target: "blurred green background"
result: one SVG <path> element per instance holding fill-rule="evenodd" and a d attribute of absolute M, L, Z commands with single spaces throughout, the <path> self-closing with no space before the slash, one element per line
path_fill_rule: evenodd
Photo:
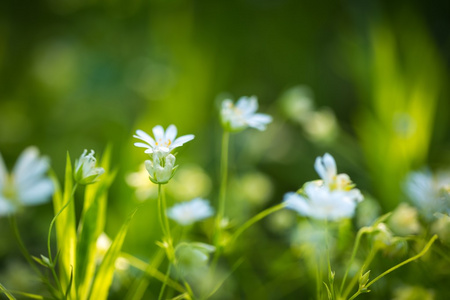
<path fill-rule="evenodd" d="M 266 132 L 248 131 L 231 137 L 231 182 L 237 201 L 228 209 L 231 216 L 240 222 L 264 208 L 281 200 L 284 193 L 298 188 L 306 181 L 318 178 L 313 169 L 314 157 L 329 151 L 337 160 L 339 171 L 348 173 L 360 189 L 377 200 L 381 211 L 392 210 L 404 197 L 400 184 L 408 171 L 428 165 L 433 169 L 448 167 L 450 162 L 449 113 L 450 3 L 446 1 L 338 1 L 250 0 L 243 1 L 135 0 L 68 0 L 24 1 L 2 0 L 0 4 L 0 151 L 10 170 L 20 152 L 29 145 L 34 145 L 51 158 L 53 168 L 62 179 L 66 150 L 75 159 L 85 149 L 94 149 L 99 155 L 109 143 L 113 148 L 113 163 L 120 171 L 110 193 L 108 230 L 112 236 L 130 211 L 138 205 L 143 205 L 133 223 L 125 250 L 144 257 L 156 248 L 154 241 L 160 234 L 157 222 L 150 223 L 152 201 L 142 201 L 152 193 L 130 173 L 136 172 L 146 156 L 133 145 L 132 135 L 137 128 L 150 132 L 153 126 L 175 124 L 180 135 L 193 133 L 197 138 L 179 150 L 180 173 L 169 194 L 171 201 L 188 200 L 198 195 L 217 201 L 221 128 L 217 118 L 220 100 L 228 96 L 257 95 L 263 112 L 273 115 L 275 120 Z M 51 214 L 50 204 L 28 210 L 20 218 L 24 232 L 29 225 L 36 229 L 25 234 L 29 247 L 38 251 L 43 246 Z M 19 260 L 7 220 L 0 220 L 0 268 L 6 272 Z M 284 236 L 271 232 L 268 225 L 254 234 L 282 241 Z M 297 109 L 289 99 L 309 98 L 310 109 Z M 192 171 L 200 177 L 189 188 L 180 178 L 193 179 Z M 262 194 L 249 204 L 244 201 L 257 192 Z M 141 194 L 136 194 L 130 184 L 141 187 Z"/>

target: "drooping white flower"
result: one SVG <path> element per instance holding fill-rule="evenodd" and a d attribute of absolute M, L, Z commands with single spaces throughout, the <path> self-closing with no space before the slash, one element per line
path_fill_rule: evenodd
<path fill-rule="evenodd" d="M 293 192 L 287 193 L 284 197 L 286 208 L 294 210 L 303 216 L 311 217 L 315 219 L 335 221 L 345 218 L 351 218 L 354 214 L 357 202 L 355 200 L 351 195 L 346 192 L 337 190 L 331 191 L 325 186 L 320 186 L 313 183 L 307 183 L 304 188 L 304 196 Z"/>
<path fill-rule="evenodd" d="M 197 221 L 205 219 L 213 215 L 213 210 L 208 201 L 200 198 L 196 198 L 190 201 L 178 204 L 168 209 L 167 213 L 168 217 L 174 220 L 181 225 L 185 226 L 192 224 Z"/>
<path fill-rule="evenodd" d="M 175 166 L 175 161 L 176 159 L 174 155 L 165 153 L 159 149 L 155 149 L 152 155 L 152 160 L 145 160 L 145 166 L 149 174 L 150 179 L 153 183 L 158 184 L 166 184 L 173 176 L 178 166 Z"/>
<path fill-rule="evenodd" d="M 240 131 L 249 127 L 255 128 L 262 131 L 266 129 L 267 124 L 268 124 L 272 121 L 272 117 L 266 114 L 256 113 L 258 106 L 258 102 L 256 96 L 248 97 L 243 96 L 239 99 L 235 106 L 232 100 L 227 99 L 222 102 L 221 114 L 221 118 L 222 124 L 225 129 L 229 131 L 236 132 Z"/>
<path fill-rule="evenodd" d="M 47 157 L 39 157 L 39 150 L 35 147 L 27 147 L 19 157 L 13 169 L 11 174 L 8 173 L 0 153 L 0 216 L 14 213 L 23 206 L 32 205 L 38 205 L 48 201 L 54 190 L 54 186 L 52 182 L 45 174 L 49 167 L 49 162 Z"/>
<path fill-rule="evenodd" d="M 177 134 L 177 129 L 175 125 L 170 125 L 165 132 L 163 127 L 157 124 L 152 130 L 155 138 L 153 138 L 145 132 L 141 130 L 137 130 L 136 135 L 132 136 L 146 143 L 138 142 L 134 143 L 135 146 L 143 148 L 146 148 L 145 153 L 151 154 L 158 150 L 159 150 L 163 153 L 170 153 L 174 149 L 181 146 L 185 143 L 194 139 L 195 136 L 191 134 L 183 136 L 176 138 Z"/>
<path fill-rule="evenodd" d="M 75 165 L 74 176 L 76 181 L 81 184 L 90 184 L 96 182 L 99 176 L 103 174 L 106 171 L 100 167 L 96 167 L 96 160 L 94 156 L 94 149 L 88 155 L 86 148 L 80 157 L 80 158 L 76 160 Z"/>
<path fill-rule="evenodd" d="M 415 206 L 419 208 L 419 212 L 426 218 L 430 220 L 434 219 L 434 213 L 445 213 L 450 215 L 450 172 L 441 172 L 434 174 L 428 169 L 410 173 L 407 177 L 404 186 L 406 193 Z"/>

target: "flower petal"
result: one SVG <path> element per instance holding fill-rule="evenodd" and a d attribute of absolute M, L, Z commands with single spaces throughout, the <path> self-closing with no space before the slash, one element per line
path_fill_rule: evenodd
<path fill-rule="evenodd" d="M 152 147 L 150 145 L 139 142 L 137 142 L 133 144 L 137 147 L 152 149 Z"/>
<path fill-rule="evenodd" d="M 0 194 L 0 216 L 4 216 L 15 212 L 16 208 L 9 200 L 5 198 Z"/>
<path fill-rule="evenodd" d="M 189 135 L 185 135 L 178 138 L 170 145 L 170 149 L 173 149 L 180 146 L 189 141 L 193 140 L 195 137 L 194 135 L 190 134 Z"/>
<path fill-rule="evenodd" d="M 310 214 L 310 205 L 306 199 L 302 196 L 294 192 L 290 192 L 285 194 L 283 201 L 286 205 L 286 208 L 293 210 L 300 214 L 300 215 L 307 216 Z"/>
<path fill-rule="evenodd" d="M 134 135 L 132 136 L 148 143 L 150 146 L 155 147 L 155 142 L 153 138 L 145 132 L 141 130 L 136 130 L 136 135 Z"/>
<path fill-rule="evenodd" d="M 176 126 L 172 124 L 167 129 L 165 133 L 165 140 L 168 141 L 170 140 L 172 142 L 174 141 L 177 135 L 177 130 Z"/>
<path fill-rule="evenodd" d="M 38 161 L 39 157 L 39 151 L 36 147 L 32 146 L 27 148 L 21 153 L 13 169 L 12 174 L 14 174 L 15 179 L 16 178 L 21 178 L 26 177 L 26 173 L 33 168 L 34 164 Z"/>
<path fill-rule="evenodd" d="M 251 127 L 255 128 L 262 131 L 266 129 L 266 125 L 270 123 L 272 121 L 272 117 L 270 115 L 264 114 L 254 114 L 254 115 L 247 119 L 247 124 Z"/>
<path fill-rule="evenodd" d="M 35 205 L 44 203 L 48 201 L 53 192 L 54 188 L 53 182 L 49 179 L 45 178 L 47 179 L 42 179 L 36 182 L 32 185 L 27 187 L 26 189 L 22 188 L 23 189 L 18 190 L 18 195 L 20 200 L 22 204 L 27 205 Z"/>
<path fill-rule="evenodd" d="M 240 98 L 239 99 L 236 104 L 236 108 L 240 110 L 244 115 L 248 115 L 252 114 L 256 112 L 258 108 L 258 102 L 256 96 L 246 97 L 244 96 Z"/>
<path fill-rule="evenodd" d="M 163 141 L 164 139 L 164 130 L 162 126 L 160 125 L 154 126 L 152 130 L 155 138 L 156 143 L 159 143 Z"/>
<path fill-rule="evenodd" d="M 2 189 L 8 175 L 8 173 L 1 154 L 0 152 L 0 193 Z M 1 213 L 1 208 L 0 210 L 0 215 Z"/>

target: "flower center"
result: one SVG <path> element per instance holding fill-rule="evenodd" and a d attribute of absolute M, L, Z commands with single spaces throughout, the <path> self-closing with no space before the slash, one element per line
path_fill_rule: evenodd
<path fill-rule="evenodd" d="M 172 143 L 173 142 L 169 139 L 166 140 L 160 139 L 159 140 L 155 142 L 155 143 L 156 146 L 160 146 L 169 147 Z"/>

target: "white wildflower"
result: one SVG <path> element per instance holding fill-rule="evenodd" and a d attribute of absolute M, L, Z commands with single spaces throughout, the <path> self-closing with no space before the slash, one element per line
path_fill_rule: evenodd
<path fill-rule="evenodd" d="M 241 97 L 237 102 L 235 106 L 231 100 L 227 99 L 222 102 L 221 114 L 221 118 L 222 124 L 225 129 L 229 131 L 236 132 L 241 131 L 249 127 L 255 128 L 259 130 L 265 130 L 267 125 L 272 121 L 272 117 L 266 114 L 261 114 L 256 112 L 258 108 L 258 102 L 256 96 L 250 97 Z"/>
<path fill-rule="evenodd" d="M 208 201 L 200 198 L 196 198 L 190 201 L 178 204 L 168 209 L 167 213 L 168 217 L 174 220 L 183 226 L 192 224 L 197 221 L 205 219 L 213 215 L 213 210 Z"/>
<path fill-rule="evenodd" d="M 346 192 L 337 190 L 331 191 L 325 186 L 319 186 L 314 183 L 307 183 L 304 188 L 304 196 L 293 192 L 287 193 L 284 197 L 284 201 L 287 208 L 295 211 L 304 216 L 311 217 L 315 219 L 336 221 L 345 218 L 351 218 L 354 214 L 357 202 L 355 200 L 351 195 Z"/>
<path fill-rule="evenodd" d="M 152 160 L 145 160 L 145 166 L 150 176 L 151 181 L 156 184 L 166 184 L 173 177 L 178 166 L 175 166 L 175 161 L 176 159 L 174 155 L 165 153 L 159 149 L 155 149 L 152 155 Z"/>
<path fill-rule="evenodd" d="M 434 220 L 434 213 L 443 213 L 450 214 L 450 172 L 440 172 L 436 174 L 432 174 L 430 170 L 424 170 L 419 172 L 411 172 L 407 177 L 404 187 L 406 193 L 415 206 L 419 208 L 419 212 L 428 220 Z"/>
<path fill-rule="evenodd" d="M 100 167 L 96 167 L 96 160 L 94 156 L 94 151 L 92 149 L 88 155 L 86 148 L 80 157 L 75 163 L 75 167 L 74 176 L 76 181 L 81 184 L 90 184 L 96 182 L 99 176 L 103 174 L 106 171 Z"/>
<path fill-rule="evenodd" d="M 165 132 L 163 127 L 157 124 L 152 130 L 155 138 L 153 138 L 145 132 L 141 130 L 137 130 L 136 135 L 132 136 L 141 140 L 145 142 L 145 143 L 140 142 L 134 143 L 135 146 L 143 148 L 146 148 L 145 153 L 151 154 L 158 150 L 162 153 L 168 154 L 174 149 L 181 146 L 185 143 L 194 139 L 194 135 L 191 134 L 182 136 L 176 139 L 177 133 L 177 129 L 175 125 L 170 125 Z"/>
<path fill-rule="evenodd" d="M 45 174 L 49 168 L 49 160 L 45 157 L 39 157 L 39 150 L 35 147 L 29 147 L 22 152 L 13 169 L 11 174 L 8 173 L 0 153 L 0 216 L 15 213 L 20 207 L 30 205 L 38 205 L 47 202 L 52 194 L 54 189 L 53 183 Z"/>

